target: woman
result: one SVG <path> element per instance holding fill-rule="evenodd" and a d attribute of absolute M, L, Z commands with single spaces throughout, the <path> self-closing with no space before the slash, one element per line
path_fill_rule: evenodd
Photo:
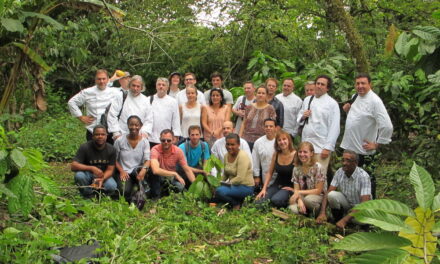
<path fill-rule="evenodd" d="M 169 88 L 168 95 L 176 99 L 177 95 L 177 92 L 178 94 L 180 90 L 181 78 L 181 74 L 178 72 L 174 72 L 172 73 L 171 73 L 168 79 L 169 79 L 170 86 Z"/>
<path fill-rule="evenodd" d="M 261 191 L 255 198 L 259 201 L 256 203 L 261 203 L 268 200 L 276 207 L 285 207 L 288 205 L 289 197 L 292 192 L 291 189 L 292 184 L 291 180 L 294 167 L 294 159 L 296 152 L 294 148 L 290 134 L 282 130 L 277 133 L 275 140 L 275 152 L 273 155 L 269 170 L 265 176 L 265 181 Z M 276 172 L 277 176 L 274 182 L 269 186 L 274 172 Z"/>
<path fill-rule="evenodd" d="M 233 133 L 226 136 L 226 145 L 227 153 L 224 158 L 224 173 L 222 177 L 223 184 L 216 189 L 214 199 L 217 202 L 224 203 L 228 203 L 235 209 L 239 209 L 241 204 L 245 197 L 253 194 L 254 186 L 254 182 L 252 172 L 252 167 L 250 159 L 247 153 L 240 149 L 240 139 L 238 135 Z"/>
<path fill-rule="evenodd" d="M 252 151 L 254 142 L 260 137 L 264 135 L 264 120 L 269 118 L 275 120 L 276 120 L 276 114 L 275 109 L 271 105 L 267 103 L 267 98 L 268 90 L 264 85 L 259 87 L 256 92 L 256 102 L 251 104 L 246 108 L 243 122 L 241 126 L 239 135 L 248 142 L 250 148 Z"/>
<path fill-rule="evenodd" d="M 287 187 L 283 189 L 294 191 L 294 195 L 290 199 L 290 204 L 289 208 L 296 214 L 309 214 L 307 213 L 317 214 L 319 210 L 325 190 L 326 182 L 326 177 L 322 172 L 321 164 L 316 161 L 314 157 L 314 150 L 313 145 L 309 142 L 302 142 L 299 146 L 297 154 L 295 156 L 295 167 L 293 171 L 292 178 L 294 185 L 294 189 Z"/>
<path fill-rule="evenodd" d="M 129 91 L 124 101 L 123 94 L 116 98 L 112 101 L 108 117 L 108 129 L 110 133 L 113 133 L 113 137 L 116 141 L 121 135 L 129 133 L 127 122 L 129 116 L 133 115 L 137 115 L 145 125 L 142 127 L 141 134 L 145 137 L 147 137 L 148 131 L 151 131 L 153 118 L 150 103 L 146 96 L 141 93 L 141 92 L 145 91 L 145 85 L 142 77 L 138 75 L 134 75 L 129 83 Z"/>
<path fill-rule="evenodd" d="M 205 106 L 202 110 L 202 123 L 204 131 L 204 139 L 209 144 L 210 149 L 216 140 L 222 137 L 222 129 L 224 121 L 230 121 L 230 111 L 225 102 L 224 95 L 222 90 L 217 88 L 212 88 L 210 96 L 209 105 Z"/>
<path fill-rule="evenodd" d="M 188 100 L 185 104 L 179 105 L 180 118 L 181 122 L 181 133 L 184 138 L 189 138 L 188 131 L 189 126 L 197 126 L 201 127 L 201 121 L 202 105 L 197 102 L 197 89 L 193 86 L 188 86 L 186 89 L 186 95 Z"/>
<path fill-rule="evenodd" d="M 114 146 L 116 150 L 116 168 L 119 173 L 119 178 L 117 178 L 120 191 L 124 194 L 126 201 L 130 203 L 133 189 L 133 187 L 141 181 L 143 181 L 150 165 L 150 148 L 148 140 L 142 137 L 140 131 L 143 124 L 141 120 L 138 116 L 134 115 L 128 118 L 127 125 L 129 130 L 129 134 L 119 137 L 115 142 Z"/>

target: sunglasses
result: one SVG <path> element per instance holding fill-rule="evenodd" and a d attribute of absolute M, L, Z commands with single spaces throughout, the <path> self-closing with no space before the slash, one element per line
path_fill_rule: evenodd
<path fill-rule="evenodd" d="M 172 142 L 172 139 L 161 139 L 159 140 L 163 143 L 167 142 L 168 143 Z"/>

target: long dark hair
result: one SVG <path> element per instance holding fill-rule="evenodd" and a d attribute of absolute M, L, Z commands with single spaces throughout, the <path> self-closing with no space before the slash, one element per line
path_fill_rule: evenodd
<path fill-rule="evenodd" d="M 211 97 L 212 97 L 212 93 L 215 92 L 219 92 L 220 95 L 222 99 L 221 99 L 220 103 L 220 107 L 222 107 L 225 103 L 224 93 L 223 93 L 222 89 L 216 88 L 212 88 L 210 91 L 209 101 L 209 105 L 212 106 L 213 104 Z"/>

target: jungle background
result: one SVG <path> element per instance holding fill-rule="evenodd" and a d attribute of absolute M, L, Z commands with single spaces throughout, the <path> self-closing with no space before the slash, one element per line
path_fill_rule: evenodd
<path fill-rule="evenodd" d="M 101 0 L 36 1 L 0 0 L 0 117 L 1 131 L 0 174 L 2 182 L 15 168 L 23 168 L 29 177 L 20 177 L 20 182 L 0 185 L 0 231 L 1 262 L 44 263 L 48 260 L 51 247 L 85 243 L 89 237 L 104 241 L 105 262 L 125 263 L 129 258 L 131 262 L 184 263 L 204 262 L 219 263 L 329 263 L 343 262 L 347 256 L 331 249 L 330 241 L 331 233 L 324 227 L 310 227 L 301 219 L 280 220 L 268 212 L 262 213 L 250 206 L 241 211 L 221 214 L 193 197 L 172 197 L 148 205 L 144 212 L 138 212 L 124 203 L 103 199 L 96 202 L 82 201 L 71 187 L 73 181 L 67 165 L 84 139 L 84 127 L 68 113 L 67 100 L 81 90 L 94 85 L 94 72 L 102 67 L 112 73 L 118 68 L 145 78 L 147 88 L 146 95 L 154 94 L 156 77 L 166 77 L 173 71 L 196 73 L 199 90 L 210 89 L 210 73 L 220 71 L 225 79 L 225 85 L 238 97 L 242 83 L 252 79 L 257 85 L 269 77 L 281 78 L 292 77 L 295 81 L 295 93 L 303 99 L 305 82 L 320 74 L 329 74 L 334 80 L 334 88 L 329 93 L 340 103 L 347 101 L 354 92 L 354 76 L 359 72 L 369 72 L 373 79 L 373 90 L 382 98 L 394 125 L 393 142 L 381 149 L 376 168 L 379 198 L 389 198 L 415 205 L 415 199 L 407 176 L 414 161 L 432 175 L 437 191 L 439 186 L 440 120 L 439 102 L 440 92 L 440 2 L 427 0 L 245 0 L 241 1 L 175 0 Z M 339 149 L 334 156 L 333 169 L 339 168 Z M 230 245 L 225 243 L 238 238 L 247 238 Z M 24 162 L 18 151 L 24 153 L 29 162 Z M 344 113 L 341 122 L 341 140 L 345 118 Z M 11 196 L 19 190 L 20 197 Z"/>

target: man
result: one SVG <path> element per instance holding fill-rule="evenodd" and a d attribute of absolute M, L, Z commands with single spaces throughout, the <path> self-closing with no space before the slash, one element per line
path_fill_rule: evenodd
<path fill-rule="evenodd" d="M 337 170 L 325 196 L 322 203 L 320 213 L 316 220 L 319 223 L 327 222 L 326 209 L 328 203 L 336 222 L 336 227 L 343 228 L 354 218 L 349 214 L 351 208 L 360 203 L 367 201 L 371 199 L 371 188 L 370 179 L 368 173 L 358 166 L 358 156 L 355 152 L 348 150 L 344 150 L 342 161 L 343 167 Z M 337 187 L 341 191 L 336 191 Z"/>
<path fill-rule="evenodd" d="M 326 75 L 319 75 L 315 81 L 315 95 L 306 97 L 304 100 L 301 111 L 300 110 L 297 120 L 299 124 L 303 123 L 304 125 L 303 131 L 301 137 L 303 142 L 307 141 L 313 144 L 315 156 L 316 160 L 321 163 L 323 171 L 321 172 L 326 175 L 331 153 L 335 148 L 335 144 L 340 132 L 340 112 L 338 104 L 333 98 L 329 96 L 327 92 L 332 88 L 332 79 Z"/>
<path fill-rule="evenodd" d="M 315 94 L 315 82 L 313 81 L 309 81 L 305 84 L 304 89 L 305 94 L 306 98 L 307 96 L 311 96 Z"/>
<path fill-rule="evenodd" d="M 299 126 L 296 117 L 297 117 L 302 105 L 302 101 L 297 95 L 293 93 L 294 89 L 294 79 L 288 78 L 283 81 L 283 86 L 281 94 L 276 95 L 276 98 L 283 104 L 284 110 L 284 124 L 283 129 L 291 135 L 293 140 L 297 133 L 298 127 Z"/>
<path fill-rule="evenodd" d="M 161 144 L 154 146 L 151 150 L 151 161 L 150 166 L 152 174 L 149 181 L 151 188 L 151 194 L 152 198 L 160 198 L 162 191 L 162 186 L 166 183 L 170 184 L 181 193 L 185 187 L 185 179 L 180 176 L 177 172 L 177 165 L 181 167 L 185 174 L 184 176 L 191 184 L 195 179 L 193 172 L 187 163 L 183 152 L 181 149 L 173 144 L 174 138 L 173 130 L 166 129 L 160 132 L 160 140 Z"/>
<path fill-rule="evenodd" d="M 231 110 L 233 103 L 233 97 L 231 92 L 223 88 L 223 79 L 222 75 L 218 72 L 215 72 L 210 75 L 211 79 L 212 89 L 205 91 L 204 94 L 206 102 L 209 102 L 211 91 L 213 88 L 217 88 L 222 90 L 224 95 L 225 103 Z"/>
<path fill-rule="evenodd" d="M 176 96 L 178 104 L 179 105 L 185 104 L 187 102 L 186 89 L 187 86 L 191 85 L 195 86 L 197 82 L 196 77 L 194 73 L 189 72 L 184 74 L 184 80 L 185 88 L 178 92 L 177 96 Z M 197 90 L 197 100 L 200 104 L 205 105 L 206 103 L 204 94 L 201 91 Z"/>
<path fill-rule="evenodd" d="M 128 91 L 129 89 L 129 84 L 130 78 L 131 76 L 129 72 L 125 72 L 120 70 L 116 70 L 112 77 L 109 80 L 108 85 L 109 87 L 113 86 L 114 81 L 119 81 L 120 87 L 123 91 Z"/>
<path fill-rule="evenodd" d="M 160 133 L 165 129 L 170 129 L 176 137 L 181 135 L 180 120 L 179 110 L 177 102 L 174 98 L 170 97 L 167 93 L 169 86 L 169 82 L 167 78 L 159 77 L 156 82 L 156 88 L 157 94 L 149 96 L 149 101 L 153 114 L 153 123 L 151 135 L 148 136 L 150 143 L 150 147 L 154 147 L 156 145 L 160 143 Z M 177 137 L 174 141 L 177 142 Z"/>
<path fill-rule="evenodd" d="M 253 170 L 253 174 L 256 187 L 260 187 L 260 185 L 264 184 L 266 176 L 270 166 L 272 157 L 275 150 L 274 145 L 275 141 L 276 129 L 276 125 L 275 120 L 271 119 L 264 120 L 264 125 L 265 135 L 256 140 L 252 152 Z M 271 181 L 269 185 L 273 183 L 276 177 L 272 177 Z"/>
<path fill-rule="evenodd" d="M 101 116 L 105 111 L 106 108 L 117 95 L 121 93 L 120 89 L 111 88 L 106 86 L 109 80 L 108 74 L 106 70 L 101 69 L 96 72 L 95 79 L 95 83 L 96 85 L 82 90 L 68 101 L 68 106 L 70 111 L 73 116 L 78 118 L 81 122 L 85 124 L 87 130 L 86 135 L 87 141 L 91 140 L 93 128 L 101 122 Z M 83 115 L 80 107 L 85 105 L 87 109 L 86 115 Z M 113 142 L 111 136 L 107 136 L 107 141 L 111 143 Z"/>
<path fill-rule="evenodd" d="M 282 102 L 275 97 L 277 91 L 278 85 L 278 81 L 274 78 L 268 78 L 265 83 L 266 86 L 268 90 L 267 101 L 267 102 L 273 106 L 276 112 L 276 115 L 277 129 L 283 128 L 284 126 L 284 107 Z"/>
<path fill-rule="evenodd" d="M 196 125 L 193 125 L 188 128 L 189 142 L 187 141 L 178 146 L 183 152 L 187 161 L 188 165 L 191 169 L 195 175 L 202 174 L 206 175 L 206 173 L 203 169 L 203 167 L 208 159 L 209 159 L 210 155 L 209 147 L 207 143 L 200 140 L 202 131 L 200 126 Z"/>
<path fill-rule="evenodd" d="M 250 81 L 246 81 L 243 86 L 244 90 L 244 95 L 242 95 L 238 98 L 236 102 L 232 108 L 232 112 L 237 116 L 236 123 L 235 133 L 239 133 L 240 128 L 245 114 L 245 110 L 248 105 L 252 104 L 256 100 L 255 93 L 255 88 L 254 84 Z"/>
<path fill-rule="evenodd" d="M 93 189 L 90 187 L 83 187 L 92 185 L 96 188 L 99 189 L 103 188 L 106 193 L 112 195 L 117 188 L 116 182 L 112 177 L 114 171 L 116 158 L 116 152 L 112 145 L 106 143 L 107 137 L 106 127 L 98 125 L 93 128 L 92 137 L 93 139 L 81 145 L 71 163 L 71 169 L 75 174 L 74 179 L 76 184 L 80 186 L 79 191 L 84 197 L 89 198 L 93 195 Z"/>
<path fill-rule="evenodd" d="M 372 89 L 370 76 L 367 74 L 360 74 L 356 76 L 355 87 L 358 95 L 352 104 L 347 103 L 343 107 L 344 111 L 348 113 L 346 122 L 344 135 L 341 144 L 341 148 L 352 150 L 359 155 L 359 166 L 366 168 L 370 168 L 373 162 L 375 153 L 381 144 L 390 144 L 393 131 L 393 126 L 386 109 L 382 101 Z M 376 197 L 376 180 L 372 171 L 367 170 L 370 174 L 371 178 L 373 199 Z"/>

